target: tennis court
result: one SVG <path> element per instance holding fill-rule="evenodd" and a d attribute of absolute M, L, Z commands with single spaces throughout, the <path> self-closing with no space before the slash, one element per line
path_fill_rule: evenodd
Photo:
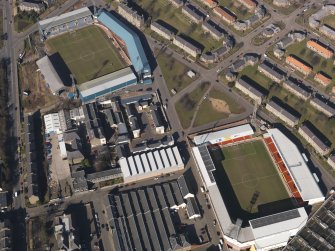
<path fill-rule="evenodd" d="M 242 209 L 250 213 L 254 213 L 258 212 L 258 206 L 283 200 L 288 199 L 289 195 L 285 188 L 279 175 L 268 153 L 262 140 L 258 140 L 250 142 L 244 143 L 236 145 L 222 148 L 222 165 L 240 205 Z"/>

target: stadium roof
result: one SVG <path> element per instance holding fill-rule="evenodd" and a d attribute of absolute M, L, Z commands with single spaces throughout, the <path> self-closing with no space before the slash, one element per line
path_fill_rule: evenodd
<path fill-rule="evenodd" d="M 59 91 L 64 88 L 64 85 L 48 56 L 46 56 L 35 62 L 43 75 L 46 82 L 53 93 L 57 93 Z"/>
<path fill-rule="evenodd" d="M 296 145 L 288 138 L 278 129 L 274 128 L 275 129 L 269 129 L 268 131 L 276 145 L 281 156 L 289 172 L 290 173 L 301 196 L 304 201 L 309 201 L 310 204 L 316 203 L 324 200 L 324 196 L 321 191 L 310 170 L 309 169 Z"/>
<path fill-rule="evenodd" d="M 41 30 L 45 30 L 47 28 L 51 28 L 57 26 L 64 25 L 62 24 L 68 23 L 72 21 L 92 15 L 91 11 L 86 7 L 85 7 L 73 11 L 62 14 L 58 16 L 53 17 L 43 20 L 39 21 L 39 26 Z"/>
<path fill-rule="evenodd" d="M 116 87 L 120 85 L 129 81 L 133 81 L 137 79 L 135 75 L 130 67 L 128 67 L 112 73 L 111 73 L 95 79 L 89 81 L 77 86 L 80 92 L 83 97 L 89 96 L 96 93 L 103 91 L 110 88 Z"/>
<path fill-rule="evenodd" d="M 141 42 L 137 34 L 132 30 L 124 23 L 122 22 L 113 15 L 103 10 L 98 16 L 98 20 L 109 29 L 112 31 L 125 42 L 131 62 L 136 72 L 140 74 L 147 73 L 151 73 L 151 70 Z"/>
<path fill-rule="evenodd" d="M 292 232 L 296 232 L 302 228 L 306 224 L 308 217 L 307 213 L 303 207 L 291 210 L 259 218 L 249 221 L 253 234 L 255 238 L 255 244 L 257 248 L 261 249 L 263 248 L 281 244 L 287 242 L 291 236 Z"/>
<path fill-rule="evenodd" d="M 226 140 L 228 140 L 244 136 L 252 135 L 255 133 L 250 125 L 251 124 L 247 124 L 243 125 L 218 131 L 195 136 L 193 140 L 196 145 L 200 145 L 208 142 L 212 144 Z"/>

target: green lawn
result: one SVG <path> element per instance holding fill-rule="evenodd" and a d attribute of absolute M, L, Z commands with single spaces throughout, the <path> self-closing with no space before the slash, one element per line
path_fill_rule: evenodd
<path fill-rule="evenodd" d="M 299 43 L 295 43 L 287 48 L 285 57 L 283 57 L 283 61 L 285 60 L 286 56 L 290 55 L 294 55 L 301 59 L 312 66 L 313 68 L 314 73 L 321 71 L 325 72 L 327 74 L 332 77 L 335 71 L 335 67 L 333 65 L 334 60 L 333 58 L 329 59 L 324 58 L 318 54 L 311 50 L 306 47 L 307 40 L 305 40 Z M 333 79 L 332 83 L 335 83 L 335 80 Z"/>
<path fill-rule="evenodd" d="M 248 10 L 248 9 L 235 0 L 220 0 L 218 1 L 221 6 L 225 7 L 235 14 L 239 20 L 245 20 L 251 17 L 254 13 L 249 11 Z"/>
<path fill-rule="evenodd" d="M 327 25 L 333 28 L 334 30 L 335 28 L 335 15 L 330 15 L 326 17 L 322 20 L 322 23 Z"/>
<path fill-rule="evenodd" d="M 244 112 L 245 110 L 238 102 L 230 97 L 225 93 L 215 89 L 212 89 L 209 93 L 208 98 L 202 102 L 202 103 L 198 111 L 196 118 L 194 122 L 194 126 L 198 126 L 206 124 L 227 118 L 232 114 L 240 114 Z M 228 111 L 226 112 L 215 109 L 213 106 L 211 98 L 224 101 L 227 105 L 228 107 Z"/>
<path fill-rule="evenodd" d="M 71 72 L 76 77 L 77 85 L 104 75 L 124 68 L 126 65 L 122 60 L 112 43 L 101 29 L 95 26 L 90 26 L 85 28 L 49 39 L 46 43 L 51 52 L 58 52 Z"/>
<path fill-rule="evenodd" d="M 203 46 L 204 52 L 213 50 L 222 46 L 222 40 L 218 41 L 211 37 L 208 33 L 204 33 L 203 29 L 201 28 L 201 24 L 197 24 L 191 23 L 185 15 L 181 13 L 181 8 L 176 8 L 170 4 L 165 0 L 136 0 L 136 3 L 152 17 L 152 21 L 161 20 L 172 26 L 178 30 L 178 34 L 183 34 L 192 39 Z"/>
<path fill-rule="evenodd" d="M 257 64 L 253 66 L 248 66 L 246 67 L 239 73 L 238 78 L 240 78 L 246 76 L 251 79 L 255 82 L 261 86 L 266 89 L 269 89 L 271 86 L 273 82 L 270 78 L 266 77 L 265 75 L 261 73 L 257 70 L 258 64 Z"/>
<path fill-rule="evenodd" d="M 14 28 L 17 32 L 21 32 L 25 30 L 35 23 L 37 22 L 38 14 L 37 14 L 34 12 L 21 12 L 19 11 L 17 15 L 14 18 Z"/>
<path fill-rule="evenodd" d="M 273 0 L 265 0 L 263 1 L 270 5 L 271 5 L 271 7 L 277 10 L 281 13 L 285 15 L 288 15 L 298 8 L 302 4 L 304 0 L 300 0 L 300 4 L 299 1 L 292 1 L 291 5 L 290 5 L 287 7 L 280 7 L 273 5 Z"/>
<path fill-rule="evenodd" d="M 190 93 L 186 94 L 176 103 L 175 107 L 180 121 L 183 128 L 188 128 L 191 124 L 197 105 L 207 90 L 209 86 L 209 83 L 202 83 L 199 88 L 196 89 Z"/>
<path fill-rule="evenodd" d="M 223 168 L 229 179 L 234 192 L 242 209 L 248 212 L 254 213 L 258 212 L 258 206 L 290 198 L 275 167 L 262 141 L 258 140 L 229 147 L 222 148 L 223 157 L 222 164 Z"/>
<path fill-rule="evenodd" d="M 186 87 L 192 82 L 195 80 L 187 76 L 187 73 L 190 69 L 185 65 L 179 61 L 174 59 L 173 57 L 165 53 L 161 53 L 156 59 L 160 67 L 167 86 L 169 90 L 174 89 L 178 92 L 185 88 Z"/>

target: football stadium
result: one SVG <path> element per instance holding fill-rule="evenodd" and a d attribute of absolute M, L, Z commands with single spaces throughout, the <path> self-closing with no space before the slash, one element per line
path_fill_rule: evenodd
<path fill-rule="evenodd" d="M 264 135 L 255 135 L 250 124 L 243 125 L 215 132 L 206 133 L 194 137 L 192 152 L 212 206 L 221 228 L 227 245 L 236 249 L 267 250 L 281 247 L 305 225 L 308 217 L 304 206 L 322 202 L 325 198 L 308 166 L 296 145 L 277 128 L 269 129 Z"/>
<path fill-rule="evenodd" d="M 38 25 L 41 38 L 45 43 L 47 55 L 36 62 L 48 86 L 54 95 L 57 95 L 64 91 L 71 91 L 74 83 L 81 99 L 84 103 L 94 101 L 95 99 L 131 85 L 152 83 L 150 66 L 144 51 L 141 41 L 135 31 L 130 28 L 127 24 L 121 21 L 114 15 L 104 10 L 100 11 L 95 15 L 86 7 L 54 17 L 40 21 Z"/>

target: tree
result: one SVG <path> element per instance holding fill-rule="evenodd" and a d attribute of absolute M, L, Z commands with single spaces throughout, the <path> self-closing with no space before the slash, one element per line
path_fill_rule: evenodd
<path fill-rule="evenodd" d="M 316 65 L 320 63 L 320 57 L 319 57 L 315 55 L 316 56 L 313 56 L 311 61 L 312 65 Z"/>
<path fill-rule="evenodd" d="M 81 163 L 81 165 L 85 168 L 91 168 L 92 166 L 91 162 L 87 159 L 84 159 Z"/>

